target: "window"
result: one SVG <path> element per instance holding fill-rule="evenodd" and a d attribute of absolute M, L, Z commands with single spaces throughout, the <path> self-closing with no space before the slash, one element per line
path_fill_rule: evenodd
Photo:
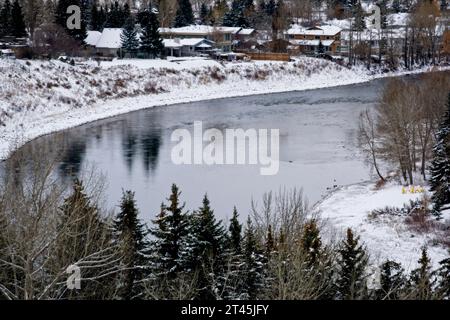
<path fill-rule="evenodd" d="M 231 34 L 227 34 L 229 33 L 225 34 L 224 35 L 224 40 L 226 41 L 230 41 L 231 37 Z"/>
<path fill-rule="evenodd" d="M 315 36 L 315 38 L 316 40 L 320 40 L 320 36 Z"/>

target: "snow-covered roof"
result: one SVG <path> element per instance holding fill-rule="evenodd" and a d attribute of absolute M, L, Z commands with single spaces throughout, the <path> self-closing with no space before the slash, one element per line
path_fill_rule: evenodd
<path fill-rule="evenodd" d="M 237 27 L 227 27 L 219 26 L 197 25 L 192 25 L 176 28 L 159 28 L 160 33 L 170 34 L 174 34 L 197 35 L 205 35 L 210 34 L 215 32 L 236 34 L 243 28 Z"/>
<path fill-rule="evenodd" d="M 188 38 L 180 39 L 177 38 L 173 39 L 163 39 L 163 43 L 166 48 L 180 48 L 184 46 L 205 47 L 211 47 L 211 44 L 215 43 L 214 42 L 206 39 L 192 38 Z"/>
<path fill-rule="evenodd" d="M 99 40 L 102 34 L 101 32 L 97 31 L 87 31 L 87 36 L 85 39 L 85 43 L 88 45 L 95 46 Z"/>
<path fill-rule="evenodd" d="M 291 28 L 286 31 L 286 34 L 291 35 L 320 35 L 333 36 L 340 32 L 341 32 L 342 29 L 336 26 L 328 25 L 323 25 L 309 28 L 305 28 L 299 25 L 293 25 Z"/>
<path fill-rule="evenodd" d="M 295 45 L 308 46 L 319 46 L 320 40 L 291 40 L 290 43 Z M 323 46 L 329 46 L 335 41 L 333 40 L 323 40 L 321 41 Z"/>
<path fill-rule="evenodd" d="M 121 47 L 121 40 L 120 36 L 122 32 L 122 28 L 104 28 L 98 41 L 96 45 L 97 48 L 102 48 L 117 49 Z"/>
<path fill-rule="evenodd" d="M 239 32 L 238 30 L 238 34 L 241 35 L 250 35 L 256 30 L 252 28 L 242 28 Z"/>

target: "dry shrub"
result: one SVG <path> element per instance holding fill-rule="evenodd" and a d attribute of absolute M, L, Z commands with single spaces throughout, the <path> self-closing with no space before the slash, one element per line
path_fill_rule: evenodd
<path fill-rule="evenodd" d="M 220 83 L 224 81 L 226 77 L 225 76 L 221 71 L 219 68 L 215 67 L 210 72 L 210 77 Z"/>

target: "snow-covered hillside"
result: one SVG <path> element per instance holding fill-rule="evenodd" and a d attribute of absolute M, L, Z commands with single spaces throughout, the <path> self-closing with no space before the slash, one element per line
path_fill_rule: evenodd
<path fill-rule="evenodd" d="M 326 234 L 331 237 L 342 237 L 347 228 L 351 228 L 359 235 L 367 247 L 373 263 L 379 265 L 387 259 L 392 259 L 402 264 L 405 269 L 409 270 L 416 267 L 423 246 L 426 246 L 433 265 L 437 266 L 438 262 L 448 257 L 448 250 L 442 243 L 443 237 L 448 237 L 448 232 L 446 233 L 438 228 L 445 224 L 450 225 L 450 215 L 445 216 L 441 222 L 432 222 L 437 224 L 428 231 L 418 231 L 415 224 L 407 223 L 408 216 L 388 214 L 375 215 L 371 211 L 388 207 L 401 208 L 410 202 L 424 196 L 424 193 L 411 193 L 409 189 L 393 183 L 377 189 L 373 183 L 364 183 L 344 187 L 332 193 L 322 201 L 316 205 L 315 210 L 324 219 Z"/>
<path fill-rule="evenodd" d="M 192 59 L 170 61 L 166 60 L 119 60 L 101 63 L 100 67 L 93 62 L 73 66 L 59 61 L 38 61 L 0 60 L 0 159 L 7 157 L 11 151 L 28 141 L 39 136 L 99 119 L 154 106 L 225 97 L 309 89 L 356 83 L 370 80 L 382 75 L 369 75 L 364 67 L 350 69 L 325 60 L 303 57 L 293 62 L 246 62 L 220 63 L 216 61 Z M 388 76 L 393 74 L 382 74 Z"/>

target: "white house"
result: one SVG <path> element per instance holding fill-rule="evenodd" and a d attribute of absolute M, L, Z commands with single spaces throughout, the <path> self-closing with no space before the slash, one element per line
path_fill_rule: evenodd
<path fill-rule="evenodd" d="M 163 39 L 163 43 L 165 48 L 165 54 L 168 56 L 192 56 L 208 52 L 212 50 L 214 46 L 214 42 L 210 40 L 202 38 L 174 38 L 172 39 Z"/>
<path fill-rule="evenodd" d="M 97 53 L 106 56 L 117 56 L 120 51 L 122 46 L 121 44 L 121 40 L 120 36 L 122 32 L 122 28 L 104 28 L 99 38 L 95 45 Z M 88 36 L 89 39 L 89 33 Z"/>

